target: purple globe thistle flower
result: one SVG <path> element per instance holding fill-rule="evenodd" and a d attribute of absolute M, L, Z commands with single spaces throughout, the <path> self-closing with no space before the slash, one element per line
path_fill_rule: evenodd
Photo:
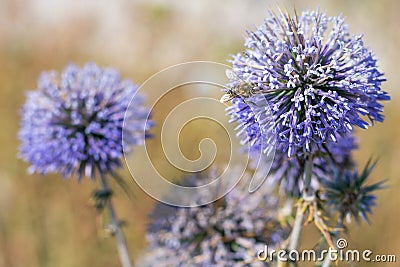
<path fill-rule="evenodd" d="M 256 253 L 267 244 L 271 249 L 277 248 L 278 244 L 288 236 L 288 231 L 278 222 L 278 204 L 276 199 L 261 188 L 250 195 L 246 183 L 240 184 L 222 198 L 210 204 L 198 207 L 184 208 L 171 207 L 164 204 L 158 204 L 153 213 L 153 223 L 149 228 L 147 237 L 149 244 L 149 251 L 142 258 L 139 266 L 269 266 L 268 263 L 258 261 Z M 210 177 L 202 177 L 193 183 L 199 185 L 213 181 Z M 220 183 L 216 183 L 214 189 L 207 192 L 212 195 L 215 190 L 222 190 L 224 186 Z M 205 197 L 209 200 L 210 196 L 198 195 L 199 198 Z"/>
<path fill-rule="evenodd" d="M 376 196 L 372 194 L 375 191 L 383 188 L 383 183 L 386 181 L 382 181 L 369 185 L 364 185 L 367 179 L 375 167 L 376 162 L 372 163 L 369 160 L 361 174 L 356 171 L 351 172 L 347 170 L 343 172 L 336 171 L 333 178 L 329 179 L 322 179 L 322 198 L 327 201 L 327 208 L 331 207 L 333 211 L 339 212 L 342 222 L 346 217 L 349 221 L 353 216 L 358 222 L 360 215 L 368 222 L 368 213 L 372 213 L 372 208 L 375 204 Z"/>
<path fill-rule="evenodd" d="M 101 68 L 91 62 L 82 68 L 72 65 L 67 66 L 59 76 L 55 71 L 45 72 L 39 77 L 37 90 L 28 92 L 27 99 L 22 111 L 21 128 L 19 132 L 20 146 L 20 157 L 32 164 L 28 171 L 45 174 L 52 172 L 61 172 L 65 178 L 77 174 L 78 180 L 84 175 L 95 179 L 96 172 L 110 172 L 121 165 L 120 159 L 123 154 L 122 133 L 129 144 L 133 145 L 141 145 L 146 137 L 142 135 L 143 129 L 148 130 L 152 124 L 146 116 L 148 109 L 144 106 L 142 97 L 134 96 L 136 111 L 125 114 L 128 105 L 137 89 L 136 85 L 127 80 L 121 80 L 119 74 L 116 70 L 108 68 Z M 129 123 L 123 128 L 124 115 Z"/>
<path fill-rule="evenodd" d="M 354 125 L 365 129 L 376 121 L 380 122 L 384 120 L 381 101 L 390 99 L 386 92 L 380 90 L 381 84 L 385 80 L 382 73 L 378 70 L 373 54 L 364 46 L 361 35 L 350 36 L 343 17 L 330 17 L 319 11 L 306 11 L 299 16 L 291 17 L 287 14 L 276 15 L 270 10 L 270 18 L 266 19 L 264 24 L 253 31 L 249 31 L 245 44 L 246 50 L 232 58 L 233 71 L 240 79 L 231 80 L 229 87 L 236 88 L 244 81 L 253 85 L 251 95 L 262 95 L 269 104 L 275 121 L 275 127 L 279 148 L 290 156 L 314 153 L 321 149 L 321 144 L 331 141 L 336 142 L 343 134 L 352 130 Z M 231 110 L 231 114 L 235 112 L 234 119 L 252 120 L 251 115 L 242 107 L 243 103 L 236 99 L 240 97 L 240 92 L 233 101 L 234 106 Z M 251 123 L 242 124 L 250 142 L 260 138 L 259 129 Z M 253 116 L 260 107 L 254 106 Z"/>

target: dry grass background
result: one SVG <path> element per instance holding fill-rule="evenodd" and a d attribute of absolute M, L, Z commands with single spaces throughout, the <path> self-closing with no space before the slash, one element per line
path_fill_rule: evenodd
<path fill-rule="evenodd" d="M 157 71 L 174 64 L 194 60 L 209 60 L 225 63 L 228 55 L 240 51 L 243 43 L 242 35 L 246 29 L 262 22 L 266 9 L 278 2 L 292 8 L 294 1 L 229 0 L 225 1 L 199 0 L 186 1 L 172 0 L 126 0 L 116 1 L 96 0 L 77 1 L 53 0 L 0 0 L 0 109 L 1 113 L 0 150 L 0 267 L 38 266 L 78 267 L 89 266 L 119 266 L 113 238 L 104 239 L 97 230 L 96 213 L 86 202 L 96 184 L 86 179 L 79 185 L 74 179 L 63 180 L 57 175 L 39 176 L 26 174 L 27 164 L 17 159 L 19 111 L 25 100 L 24 91 L 35 88 L 38 75 L 43 70 L 53 69 L 60 70 L 70 61 L 81 65 L 88 61 L 120 69 L 124 77 L 129 78 L 140 84 Z M 400 217 L 399 213 L 400 195 L 399 162 L 400 156 L 399 93 L 400 79 L 398 64 L 399 60 L 400 32 L 397 27 L 400 22 L 400 2 L 395 0 L 353 0 L 305 1 L 296 1 L 297 10 L 319 7 L 330 15 L 345 14 L 352 33 L 365 33 L 365 40 L 379 58 L 379 64 L 388 79 L 383 88 L 391 93 L 392 101 L 385 106 L 386 122 L 366 131 L 357 131 L 361 147 L 355 154 L 357 161 L 361 166 L 372 155 L 380 160 L 372 179 L 389 178 L 390 188 L 379 192 L 378 204 L 369 224 L 353 225 L 348 239 L 351 248 L 370 249 L 377 253 L 395 254 L 400 261 Z M 132 181 L 131 185 L 136 197 L 132 202 L 118 188 L 116 201 L 118 212 L 129 223 L 125 231 L 132 254 L 137 257 L 145 246 L 144 234 L 147 215 L 155 202 L 147 196 Z M 196 157 L 196 139 L 209 133 L 203 128 L 193 124 L 193 130 L 188 129 L 182 141 L 184 151 L 193 152 L 189 157 Z M 315 241 L 315 233 L 309 229 L 309 245 Z M 164 112 L 173 104 L 167 102 L 158 112 Z M 122 169 L 121 174 L 128 179 L 129 173 Z M 379 266 L 399 266 L 393 263 Z M 219 131 L 214 130 L 218 140 Z"/>

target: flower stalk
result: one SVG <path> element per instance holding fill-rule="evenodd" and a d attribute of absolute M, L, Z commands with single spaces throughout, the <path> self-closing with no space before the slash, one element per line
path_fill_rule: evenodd
<path fill-rule="evenodd" d="M 120 226 L 120 223 L 118 219 L 110 196 L 106 201 L 106 207 L 109 215 L 110 221 L 110 227 L 115 238 L 116 238 L 117 244 L 117 248 L 122 266 L 123 267 L 132 267 L 127 246 L 124 235 Z M 100 180 L 102 185 L 102 189 L 105 191 L 109 191 L 110 190 L 105 176 L 101 172 L 100 176 Z"/>

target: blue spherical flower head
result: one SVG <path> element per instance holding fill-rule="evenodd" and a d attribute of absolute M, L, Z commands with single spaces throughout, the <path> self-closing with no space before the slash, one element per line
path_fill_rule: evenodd
<path fill-rule="evenodd" d="M 293 17 L 286 13 L 277 15 L 270 10 L 270 17 L 266 19 L 264 24 L 249 32 L 245 42 L 246 51 L 233 56 L 233 71 L 240 79 L 231 80 L 230 88 L 238 88 L 242 80 L 253 85 L 252 94 L 262 95 L 268 102 L 274 117 L 278 148 L 290 156 L 314 153 L 321 149 L 321 144 L 332 141 L 336 142 L 341 135 L 352 130 L 354 125 L 365 129 L 376 121 L 380 122 L 384 120 L 381 101 L 390 99 L 386 92 L 381 90 L 381 85 L 384 80 L 382 73 L 378 70 L 374 56 L 364 45 L 361 35 L 349 35 L 348 27 L 342 17 L 330 17 L 319 11 L 308 11 Z M 233 101 L 234 118 L 252 120 L 251 114 L 247 112 L 239 98 L 240 92 Z M 242 126 L 249 135 L 247 139 L 260 139 L 259 129 L 251 123 L 243 123 Z M 256 114 L 261 107 L 254 106 L 252 114 Z"/>
<path fill-rule="evenodd" d="M 383 188 L 383 183 L 386 181 L 381 181 L 371 185 L 366 185 L 365 183 L 376 165 L 376 162 L 371 165 L 369 161 L 361 174 L 356 171 L 343 171 L 345 172 L 336 171 L 333 178 L 329 179 L 327 178 L 322 180 L 322 190 L 321 190 L 323 199 L 327 201 L 327 206 L 331 208 L 331 211 L 338 211 L 342 220 L 346 218 L 350 220 L 353 216 L 358 222 L 360 217 L 360 216 L 368 222 L 368 213 L 372 213 L 372 208 L 375 204 L 376 196 L 372 194 L 375 191 Z"/>
<path fill-rule="evenodd" d="M 95 178 L 97 172 L 110 172 L 121 165 L 121 158 L 123 154 L 122 135 L 123 133 L 128 145 L 141 145 L 146 137 L 142 133 L 153 125 L 147 119 L 148 110 L 143 103 L 144 99 L 137 95 L 132 99 L 138 87 L 128 80 L 121 80 L 119 73 L 113 69 L 99 67 L 91 62 L 82 68 L 72 65 L 67 66 L 59 76 L 55 71 L 45 72 L 39 77 L 37 90 L 28 92 L 27 99 L 22 111 L 21 128 L 19 132 L 20 144 L 20 156 L 31 164 L 29 171 L 45 174 L 52 172 L 62 173 L 66 177 L 77 174 L 79 180 L 83 176 Z M 131 109 L 125 114 L 130 100 L 135 101 L 136 110 Z M 122 127 L 125 115 L 128 127 Z"/>

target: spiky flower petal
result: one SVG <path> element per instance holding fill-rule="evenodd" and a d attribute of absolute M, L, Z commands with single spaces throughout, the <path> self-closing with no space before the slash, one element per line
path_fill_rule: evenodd
<path fill-rule="evenodd" d="M 121 165 L 120 159 L 123 154 L 122 141 L 122 134 L 124 134 L 127 144 L 134 145 L 141 145 L 145 137 L 142 133 L 144 129 L 148 129 L 152 125 L 147 120 L 147 109 L 143 104 L 143 98 L 135 95 L 135 110 L 126 114 L 126 119 L 129 125 L 123 131 L 123 122 L 126 109 L 137 89 L 136 85 L 127 80 L 121 80 L 119 74 L 116 70 L 108 68 L 101 68 L 90 62 L 82 68 L 72 65 L 67 66 L 59 76 L 55 71 L 43 72 L 38 81 L 38 90 L 27 92 L 27 100 L 22 111 L 21 128 L 19 132 L 20 146 L 20 156 L 31 164 L 29 171 L 45 174 L 52 172 L 62 173 L 66 178 L 76 173 L 79 179 L 84 175 L 94 178 L 96 172 L 110 172 Z"/>

